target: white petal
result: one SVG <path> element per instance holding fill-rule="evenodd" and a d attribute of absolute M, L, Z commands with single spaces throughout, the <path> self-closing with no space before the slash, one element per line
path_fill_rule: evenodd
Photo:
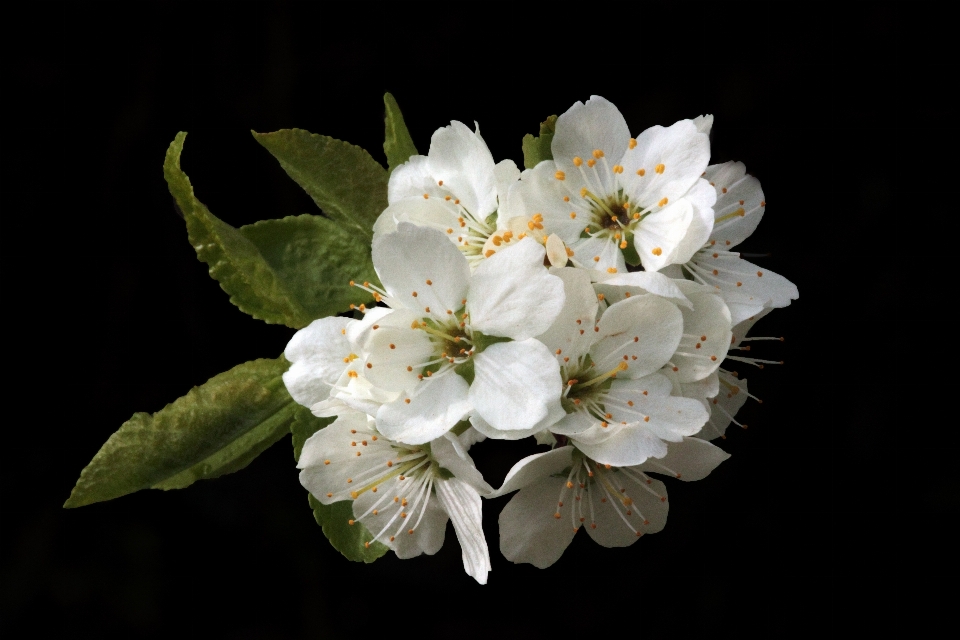
<path fill-rule="evenodd" d="M 350 353 L 350 345 L 344 334 L 347 325 L 356 322 L 348 318 L 336 317 L 329 317 L 316 320 L 297 332 L 286 346 L 284 355 L 292 364 L 282 377 L 286 388 L 295 401 L 307 407 L 328 399 L 332 387 L 346 367 L 344 360 Z"/>
<path fill-rule="evenodd" d="M 552 429 L 556 423 L 567 416 L 560 403 L 551 403 L 546 416 L 533 426 L 527 429 L 498 430 L 493 427 L 476 412 L 469 418 L 474 431 L 478 432 L 484 438 L 507 440 L 518 440 L 533 436 L 547 429 Z"/>
<path fill-rule="evenodd" d="M 615 489 L 627 489 L 622 495 L 628 496 L 633 502 L 629 505 L 622 505 L 612 494 L 608 494 L 602 490 L 602 485 L 594 484 L 591 493 L 595 492 L 607 498 L 607 503 L 600 502 L 599 498 L 595 498 L 594 519 L 595 527 L 586 525 L 585 529 L 594 541 L 605 547 L 622 547 L 631 545 L 639 539 L 635 531 L 642 533 L 655 533 L 661 530 L 666 522 L 668 503 L 653 495 L 649 489 L 661 496 L 666 497 L 666 488 L 659 480 L 653 480 L 645 489 L 625 474 L 619 471 Z M 631 527 L 625 523 L 618 511 L 630 522 Z M 631 516 L 625 516 L 625 510 L 631 510 Z M 644 525 L 644 519 L 650 523 Z"/>
<path fill-rule="evenodd" d="M 547 331 L 536 338 L 560 359 L 566 356 L 574 359 L 586 353 L 594 339 L 592 335 L 588 335 L 579 329 L 591 330 L 597 319 L 598 301 L 588 274 L 584 269 L 568 268 L 551 268 L 550 273 L 563 281 L 564 289 L 564 304 L 560 313 Z"/>
<path fill-rule="evenodd" d="M 438 500 L 430 499 L 426 506 L 422 518 L 418 513 L 417 517 L 420 521 L 412 535 L 408 533 L 409 529 L 401 531 L 394 542 L 384 541 L 387 545 L 392 547 L 398 558 L 405 559 L 416 557 L 422 553 L 433 555 L 441 548 L 444 541 L 448 515 Z M 374 532 L 375 536 L 379 529 Z"/>
<path fill-rule="evenodd" d="M 364 361 L 363 373 L 372 384 L 386 391 L 409 391 L 417 385 L 425 363 L 432 360 L 435 349 L 429 337 L 424 331 L 411 329 L 411 323 L 419 319 L 418 315 L 408 310 L 400 309 L 379 320 L 376 330 L 372 329 L 365 345 L 369 352 Z"/>
<path fill-rule="evenodd" d="M 742 292 L 729 287 L 729 285 L 722 285 L 718 292 L 723 299 L 729 310 L 731 315 L 731 323 L 735 325 L 759 314 L 765 310 L 764 304 L 768 301 L 764 298 L 752 296 L 747 292 Z"/>
<path fill-rule="evenodd" d="M 558 474 L 571 467 L 573 447 L 569 446 L 564 446 L 542 453 L 531 455 L 517 462 L 507 474 L 501 487 L 488 497 L 493 498 L 515 491 L 554 474 Z"/>
<path fill-rule="evenodd" d="M 630 139 L 629 129 L 623 116 L 613 104 L 599 96 L 592 96 L 585 104 L 578 102 L 558 118 L 551 148 L 554 160 L 560 170 L 568 176 L 579 176 L 580 169 L 573 164 L 574 157 L 579 157 L 585 161 L 593 158 L 594 149 L 602 151 L 609 165 L 617 164 L 627 150 Z M 612 191 L 612 174 L 607 171 L 596 171 L 604 180 L 604 194 Z"/>
<path fill-rule="evenodd" d="M 563 306 L 563 282 L 543 268 L 544 248 L 532 240 L 527 238 L 483 261 L 476 269 L 470 282 L 468 304 L 471 326 L 487 335 L 509 337 L 515 340 L 524 340 L 542 333 L 551 325 Z"/>
<path fill-rule="evenodd" d="M 505 201 L 510 188 L 519 181 L 521 173 L 515 162 L 512 160 L 506 159 L 496 164 L 494 168 L 494 177 L 499 201 L 501 205 Z"/>
<path fill-rule="evenodd" d="M 705 115 L 700 115 L 693 119 L 693 122 L 699 132 L 709 135 L 713 126 L 714 118 L 713 114 L 707 114 Z"/>
<path fill-rule="evenodd" d="M 391 173 L 388 184 L 388 202 L 392 204 L 405 198 L 414 197 L 421 197 L 424 192 L 430 193 L 436 184 L 431 174 L 426 156 L 416 155 L 410 158 Z"/>
<path fill-rule="evenodd" d="M 694 258 L 694 262 L 699 268 L 696 272 L 707 284 L 734 291 L 739 294 L 748 296 L 768 307 L 779 308 L 789 305 L 791 301 L 799 296 L 797 287 L 790 281 L 776 273 L 738 257 L 721 255 L 717 258 L 713 258 L 709 251 L 701 251 Z"/>
<path fill-rule="evenodd" d="M 484 480 L 482 475 L 476 468 L 472 459 L 463 447 L 457 437 L 452 432 L 447 432 L 444 436 L 436 439 L 431 444 L 431 452 L 434 459 L 440 466 L 450 471 L 458 478 L 471 486 L 482 495 L 487 495 L 493 492 L 493 488 Z"/>
<path fill-rule="evenodd" d="M 424 379 L 410 395 L 404 394 L 395 401 L 383 405 L 377 413 L 377 425 L 381 432 L 390 439 L 411 444 L 422 444 L 439 437 L 448 431 L 468 413 L 472 407 L 468 398 L 468 385 L 462 377 L 451 371 Z"/>
<path fill-rule="evenodd" d="M 668 277 L 661 272 L 639 271 L 638 272 L 618 273 L 604 278 L 593 286 L 598 293 L 603 293 L 606 301 L 611 304 L 629 297 L 649 293 L 666 298 L 675 304 L 692 309 L 692 303 L 684 296 L 671 277 Z"/>
<path fill-rule="evenodd" d="M 723 436 L 728 426 L 732 423 L 735 416 L 748 399 L 748 381 L 744 378 L 735 379 L 727 374 L 723 374 L 724 382 L 721 386 L 720 392 L 708 400 L 706 405 L 710 411 L 710 416 L 706 425 L 696 436 L 703 439 L 710 440 Z"/>
<path fill-rule="evenodd" d="M 564 267 L 569 260 L 564 243 L 557 234 L 553 233 L 548 236 L 545 245 L 546 252 L 548 261 L 552 267 Z"/>
<path fill-rule="evenodd" d="M 667 455 L 660 460 L 649 460 L 640 467 L 643 471 L 672 475 L 684 481 L 694 481 L 703 479 L 708 475 L 722 462 L 731 457 L 726 452 L 704 440 L 685 436 L 682 441 L 669 444 Z"/>
<path fill-rule="evenodd" d="M 656 271 L 669 264 L 674 263 L 677 252 L 692 222 L 694 214 L 692 204 L 685 199 L 679 199 L 642 219 L 635 232 L 634 245 L 645 271 Z"/>
<path fill-rule="evenodd" d="M 764 214 L 765 202 L 759 180 L 752 176 L 746 175 L 744 163 L 732 162 L 709 166 L 704 177 L 716 189 L 717 199 L 713 207 L 716 223 L 711 237 L 724 249 L 729 249 L 737 245 L 753 233 Z"/>
<path fill-rule="evenodd" d="M 710 238 L 713 230 L 714 214 L 712 207 L 716 199 L 716 193 L 706 180 L 699 179 L 683 199 L 691 203 L 693 213 L 691 223 L 672 260 L 676 263 L 686 263 L 700 249 L 705 245 Z"/>
<path fill-rule="evenodd" d="M 716 370 L 726 355 L 730 345 L 732 334 L 730 328 L 731 315 L 722 298 L 711 288 L 688 281 L 677 281 L 678 285 L 695 307 L 691 310 L 681 309 L 683 316 L 683 333 L 694 337 L 684 339 L 671 361 L 678 369 L 677 374 L 681 382 L 689 382 L 706 377 Z"/>
<path fill-rule="evenodd" d="M 438 181 L 443 180 L 443 187 L 460 200 L 463 207 L 477 218 L 482 220 L 497 209 L 497 198 L 494 161 L 486 144 L 480 136 L 479 131 L 475 133 L 461 122 L 453 121 L 449 127 L 444 127 L 436 131 L 432 137 L 428 158 L 428 164 L 431 176 Z"/>
<path fill-rule="evenodd" d="M 542 343 L 534 339 L 493 344 L 475 357 L 475 378 L 469 389 L 470 401 L 478 414 L 495 429 L 502 431 L 531 429 L 551 413 L 551 405 L 558 406 L 563 385 L 558 364 L 553 355 Z"/>
<path fill-rule="evenodd" d="M 656 126 L 646 130 L 637 137 L 637 146 L 626 153 L 621 163 L 624 168 L 622 176 L 633 201 L 650 208 L 664 198 L 671 202 L 680 200 L 699 179 L 707 167 L 710 155 L 709 137 L 698 131 L 696 126 L 691 120 L 682 120 L 666 128 Z M 641 168 L 644 172 L 643 177 L 636 174 Z"/>
<path fill-rule="evenodd" d="M 397 232 L 382 236 L 373 243 L 372 252 L 374 265 L 387 292 L 405 307 L 444 319 L 446 310 L 454 311 L 460 308 L 468 287 L 470 272 L 467 261 L 458 248 L 446 239 L 446 235 L 433 229 L 418 227 L 408 223 L 399 223 Z"/>
<path fill-rule="evenodd" d="M 542 215 L 543 233 L 548 234 L 556 233 L 566 244 L 578 239 L 581 232 L 590 219 L 589 210 L 584 208 L 583 199 L 576 195 L 579 186 L 572 187 L 572 177 L 557 181 L 557 165 L 551 161 L 545 161 L 538 164 L 534 169 L 522 173 L 520 182 L 513 184 L 505 199 L 501 199 L 500 218 L 504 220 L 521 217 L 524 226 L 516 230 L 520 232 L 534 232 L 526 226 L 531 217 L 537 214 Z"/>
<path fill-rule="evenodd" d="M 569 518 L 555 518 L 558 497 L 564 486 L 564 479 L 548 477 L 522 489 L 510 500 L 499 516 L 501 553 L 509 560 L 515 563 L 530 563 L 541 569 L 548 567 L 556 562 L 570 543 L 576 532 Z"/>
<path fill-rule="evenodd" d="M 618 245 L 618 241 L 610 237 L 603 237 L 595 236 L 581 239 L 570 243 L 570 246 L 574 253 L 571 258 L 576 265 L 584 269 L 594 270 L 602 274 L 615 273 L 625 273 L 627 269 L 623 254 Z"/>
<path fill-rule="evenodd" d="M 680 310 L 677 306 L 663 298 L 648 294 L 628 298 L 612 305 L 605 311 L 598 324 L 600 339 L 589 351 L 599 373 L 612 370 L 623 362 L 627 363 L 628 368 L 617 375 L 621 378 L 636 378 L 645 376 L 657 370 L 667 362 L 675 352 L 685 330 Z"/>
<path fill-rule="evenodd" d="M 491 567 L 488 549 L 482 527 L 482 508 L 481 499 L 477 491 L 458 478 L 451 478 L 446 480 L 440 480 L 434 485 L 439 499 L 451 519 L 462 550 L 462 555 L 465 571 L 481 584 L 485 584 Z"/>

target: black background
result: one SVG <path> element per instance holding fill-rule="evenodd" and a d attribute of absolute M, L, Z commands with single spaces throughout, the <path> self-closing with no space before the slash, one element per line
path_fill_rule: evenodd
<path fill-rule="evenodd" d="M 871 225 L 901 192 L 877 170 L 892 149 L 876 141 L 894 112 L 879 51 L 903 29 L 901 10 L 865 7 L 855 21 L 839 24 L 821 7 L 706 5 L 668 13 L 628 3 L 580 5 L 576 17 L 551 4 L 528 16 L 501 9 L 451 15 L 444 8 L 413 5 L 385 16 L 376 4 L 347 10 L 288 3 L 40 4 L 10 25 L 17 47 L 6 76 L 5 104 L 15 112 L 4 133 L 5 314 L 17 327 L 9 350 L 19 383 L 9 385 L 2 473 L 2 624 L 4 630 L 153 638 L 199 634 L 238 638 L 329 637 L 408 630 L 429 637 L 628 631 L 645 638 L 726 632 L 774 634 L 802 625 L 825 631 L 848 593 L 860 593 L 889 571 L 878 541 L 895 546 L 904 515 L 931 532 L 957 501 L 947 484 L 932 484 L 905 503 L 892 500 L 902 483 L 889 476 L 903 460 L 888 456 L 877 431 L 889 409 L 863 375 L 880 359 L 862 334 L 878 292 L 904 285 L 903 275 L 864 282 L 863 248 L 879 238 Z M 666 530 L 619 551 L 600 548 L 581 532 L 556 566 L 544 571 L 507 562 L 498 552 L 496 517 L 507 499 L 485 502 L 485 526 L 494 566 L 486 587 L 464 575 L 452 528 L 439 554 L 400 562 L 392 554 L 371 565 L 350 564 L 331 548 L 312 519 L 286 438 L 239 473 L 176 492 L 147 491 L 74 511 L 60 508 L 81 470 L 111 433 L 135 411 L 154 411 L 237 362 L 278 355 L 294 331 L 254 320 L 233 307 L 190 247 L 162 178 L 163 153 L 178 130 L 189 131 L 182 161 L 200 199 L 233 226 L 317 209 L 248 133 L 298 127 L 357 143 L 382 161 L 382 93 L 395 94 L 420 153 L 427 153 L 431 132 L 454 119 L 478 124 L 495 158 L 522 161 L 520 139 L 544 118 L 596 93 L 622 110 L 633 131 L 713 112 L 712 161 L 741 160 L 761 181 L 769 205 L 762 225 L 742 250 L 774 254 L 758 262 L 796 282 L 802 297 L 758 324 L 754 334 L 787 337 L 758 353 L 788 364 L 747 374 L 763 404 L 749 403 L 722 446 L 734 456 L 703 482 L 669 482 L 671 518 Z M 484 443 L 472 453 L 496 486 L 514 460 L 535 449 L 525 444 Z"/>

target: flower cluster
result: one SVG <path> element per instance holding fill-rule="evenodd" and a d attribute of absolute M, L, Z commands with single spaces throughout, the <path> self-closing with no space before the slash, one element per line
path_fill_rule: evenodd
<path fill-rule="evenodd" d="M 545 567 L 555 563 L 581 526 L 602 546 L 625 546 L 664 527 L 668 505 L 665 485 L 648 474 L 663 474 L 689 481 L 703 478 L 729 455 L 708 441 L 721 436 L 748 395 L 745 381 L 721 366 L 725 360 L 764 362 L 732 354 L 756 319 L 798 297 L 797 288 L 783 277 L 748 262 L 732 249 L 754 231 L 766 207 L 760 184 L 737 162 L 709 165 L 711 115 L 648 129 L 633 138 L 616 106 L 597 96 L 575 105 L 556 120 L 550 158 L 521 173 L 511 160 L 496 163 L 479 133 L 456 121 L 434 133 L 427 156 L 413 156 L 390 175 L 387 206 L 375 226 L 371 257 L 381 283 L 354 282 L 374 298 L 354 316 L 320 318 L 295 334 L 284 354 L 292 364 L 283 379 L 292 397 L 318 415 L 337 419 L 306 441 L 299 462 L 301 483 L 324 505 L 352 499 L 353 520 L 402 558 L 434 553 L 442 546 L 447 519 L 453 522 L 467 573 L 483 584 L 491 567 L 481 524 L 481 499 L 517 492 L 499 516 L 501 552 L 510 560 Z M 484 480 L 467 451 L 478 441 L 531 437 L 551 450 L 519 460 L 496 491 Z"/>

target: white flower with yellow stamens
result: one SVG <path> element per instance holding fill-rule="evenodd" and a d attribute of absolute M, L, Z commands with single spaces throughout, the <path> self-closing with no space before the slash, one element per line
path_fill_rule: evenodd
<path fill-rule="evenodd" d="M 704 478 L 729 455 L 708 442 L 694 438 L 683 438 L 680 442 L 670 443 L 668 453 L 660 460 L 649 460 L 644 464 L 621 467 L 602 464 L 586 455 L 576 447 L 568 445 L 523 459 L 510 470 L 502 486 L 491 498 L 520 489 L 500 514 L 500 548 L 505 557 L 516 563 L 529 563 L 544 569 L 556 562 L 582 526 L 595 541 L 605 547 L 623 547 L 632 544 L 644 534 L 658 532 L 665 526 L 668 509 L 666 488 L 663 483 L 648 477 L 648 473 L 671 475 L 686 482 Z"/>
<path fill-rule="evenodd" d="M 709 139 L 691 120 L 682 120 L 669 127 L 652 127 L 633 139 L 619 110 L 603 98 L 595 95 L 584 104 L 579 102 L 558 118 L 551 148 L 553 158 L 522 174 L 520 182 L 513 185 L 499 213 L 504 218 L 542 216 L 543 232 L 557 235 L 572 251 L 575 266 L 611 273 L 625 272 L 627 263 L 643 266 L 646 271 L 657 271 L 667 265 L 686 262 L 708 240 L 712 227 L 715 192 L 701 176 L 709 161 Z"/>
<path fill-rule="evenodd" d="M 663 457 L 667 451 L 667 442 L 676 442 L 699 431 L 708 416 L 704 407 L 695 400 L 672 396 L 671 382 L 657 371 L 675 357 L 684 338 L 684 315 L 673 301 L 653 294 L 635 295 L 609 306 L 595 323 L 598 301 L 586 271 L 572 268 L 551 270 L 564 281 L 566 304 L 554 325 L 538 338 L 553 351 L 561 367 L 565 416 L 549 427 L 550 432 L 566 436 L 587 455 L 598 462 L 620 466 L 640 464 L 648 458 Z M 475 418 L 473 423 L 477 430 L 489 436 L 488 425 Z"/>
<path fill-rule="evenodd" d="M 392 309 L 366 328 L 357 339 L 362 348 L 364 377 L 377 388 L 398 395 L 378 408 L 376 415 L 379 430 L 392 439 L 412 444 L 425 443 L 441 436 L 473 410 L 498 430 L 525 430 L 558 413 L 561 389 L 559 366 L 550 351 L 533 337 L 548 329 L 564 303 L 563 282 L 543 268 L 544 248 L 528 238 L 482 262 L 472 273 L 463 254 L 435 230 L 401 222 L 396 232 L 380 236 L 373 244 L 373 262 L 385 289 L 370 289 Z"/>
<path fill-rule="evenodd" d="M 686 274 L 697 282 L 713 286 L 721 290 L 730 308 L 734 325 L 766 308 L 779 308 L 789 305 L 792 299 L 798 299 L 798 290 L 794 284 L 782 276 L 743 259 L 739 253 L 731 250 L 753 233 L 762 218 L 766 204 L 759 181 L 754 177 L 746 174 L 745 166 L 737 161 L 708 166 L 704 177 L 715 190 L 717 198 L 714 208 L 714 224 L 708 242 L 695 253 L 682 267 Z M 675 275 L 680 275 L 681 271 L 674 267 Z"/>
<path fill-rule="evenodd" d="M 393 171 L 388 184 L 388 208 L 382 213 L 374 227 L 375 240 L 384 234 L 394 232 L 401 221 L 439 230 L 462 251 L 473 268 L 493 249 L 487 243 L 495 234 L 500 236 L 499 242 L 508 245 L 518 238 L 498 232 L 496 213 L 501 199 L 519 176 L 519 170 L 511 159 L 496 164 L 478 129 L 475 133 L 462 123 L 456 121 L 434 132 L 428 156 L 414 156 Z"/>
<path fill-rule="evenodd" d="M 311 436 L 304 445 L 298 464 L 301 484 L 325 505 L 352 499 L 354 518 L 349 524 L 362 523 L 371 534 L 366 546 L 377 540 L 391 548 L 400 559 L 436 553 L 443 544 L 447 520 L 451 520 L 462 549 L 465 571 L 483 585 L 491 567 L 489 555 L 481 524 L 481 495 L 492 492 L 452 434 L 427 444 L 407 445 L 389 440 L 377 431 L 374 421 L 361 412 L 346 412 L 330 425 Z"/>

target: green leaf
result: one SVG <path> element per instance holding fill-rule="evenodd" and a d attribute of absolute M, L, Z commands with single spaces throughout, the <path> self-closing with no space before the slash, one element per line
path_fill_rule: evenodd
<path fill-rule="evenodd" d="M 383 147 L 388 161 L 388 174 L 392 172 L 396 167 L 404 163 L 412 156 L 418 153 L 406 126 L 401 112 L 394 97 L 389 92 L 384 94 L 385 114 L 385 139 Z"/>
<path fill-rule="evenodd" d="M 239 228 L 240 233 L 255 246 L 271 269 L 285 295 L 288 305 L 297 310 L 297 316 L 289 319 L 288 326 L 301 327 L 315 319 L 337 314 L 347 309 L 351 303 L 372 302 L 370 294 L 349 284 L 351 280 L 380 284 L 372 262 L 369 242 L 359 237 L 356 233 L 329 219 L 314 215 L 305 214 L 276 220 L 265 220 Z"/>
<path fill-rule="evenodd" d="M 343 501 L 328 505 L 324 505 L 312 495 L 308 493 L 308 502 L 313 512 L 315 519 L 332 545 L 349 560 L 369 563 L 374 561 L 385 554 L 390 549 L 378 541 L 373 543 L 368 547 L 364 544 L 373 537 L 362 523 L 356 521 L 352 526 L 347 523 L 354 518 L 351 501 Z M 294 457 L 298 461 L 304 444 L 315 432 L 331 423 L 332 419 L 317 418 L 308 412 L 304 414 L 299 414 L 291 426 L 292 439 L 294 448 Z"/>
<path fill-rule="evenodd" d="M 282 356 L 277 359 L 263 359 L 244 363 L 212 378 L 154 414 L 136 413 L 111 436 L 82 472 L 65 506 L 71 508 L 108 500 L 148 488 L 172 489 L 185 487 L 200 479 L 214 478 L 243 468 L 261 452 L 287 433 L 299 407 L 289 396 L 280 377 L 290 365 Z"/>
<path fill-rule="evenodd" d="M 359 232 L 367 243 L 372 237 L 372 228 L 379 215 L 387 206 L 387 171 L 375 161 L 369 153 L 361 148 L 339 140 L 298 129 L 286 129 L 271 133 L 252 132 L 257 141 L 275 157 L 289 176 L 301 186 L 327 216 Z"/>
<path fill-rule="evenodd" d="M 557 116 L 553 114 L 540 124 L 540 134 L 538 138 L 530 134 L 525 135 L 522 141 L 522 147 L 524 158 L 524 164 L 525 168 L 530 169 L 534 168 L 540 161 L 553 159 L 551 147 L 552 141 L 554 135 Z"/>
<path fill-rule="evenodd" d="M 266 221 L 236 229 L 216 217 L 196 198 L 189 179 L 180 167 L 180 158 L 186 134 L 181 131 L 170 145 L 164 166 L 164 172 L 170 191 L 184 215 L 190 240 L 200 260 L 208 264 L 210 274 L 230 296 L 230 301 L 243 311 L 266 322 L 301 328 L 317 318 L 338 313 L 368 297 L 362 290 L 349 287 L 349 279 L 376 281 L 366 237 L 319 216 L 306 215 Z"/>

